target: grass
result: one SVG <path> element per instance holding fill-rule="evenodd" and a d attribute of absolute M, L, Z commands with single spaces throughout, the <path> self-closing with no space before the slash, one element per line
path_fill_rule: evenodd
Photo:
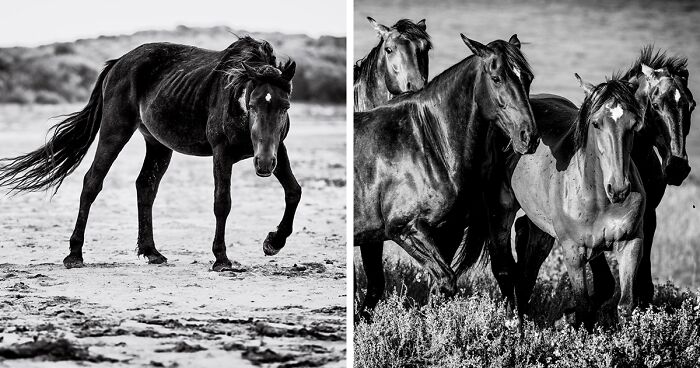
<path fill-rule="evenodd" d="M 355 351 L 355 367 L 588 367 L 696 367 L 700 362 L 700 296 L 682 292 L 670 284 L 658 288 L 654 306 L 645 311 L 637 311 L 615 329 L 606 330 L 600 327 L 591 332 L 566 326 L 542 327 L 526 320 L 522 339 L 517 328 L 512 325 L 504 307 L 487 295 L 479 294 L 474 296 L 434 301 L 422 306 L 411 304 L 406 296 L 395 294 L 378 305 L 371 325 L 363 322 L 356 326 L 354 335 Z"/>
<path fill-rule="evenodd" d="M 414 366 L 457 367 L 566 367 L 577 366 L 600 367 L 700 367 L 700 291 L 697 265 L 700 251 L 700 184 L 697 178 L 692 177 L 680 187 L 669 187 L 658 211 L 658 225 L 652 257 L 652 273 L 655 278 L 656 289 L 652 308 L 645 311 L 636 311 L 631 319 L 618 326 L 613 323 L 617 295 L 598 312 L 598 319 L 603 322 L 593 331 L 575 330 L 566 323 L 565 312 L 570 305 L 571 291 L 560 249 L 555 248 L 543 265 L 531 301 L 532 315 L 527 317 L 522 340 L 502 305 L 500 292 L 488 265 L 475 268 L 459 282 L 461 296 L 448 300 L 430 300 L 429 290 L 432 281 L 418 265 L 399 248 L 386 243 L 384 260 L 388 297 L 377 307 L 372 324 L 360 323 L 355 330 L 355 367 L 410 367 Z M 362 302 L 366 281 L 357 249 L 355 264 L 355 308 Z M 615 259 L 609 258 L 612 268 L 616 267 Z"/>

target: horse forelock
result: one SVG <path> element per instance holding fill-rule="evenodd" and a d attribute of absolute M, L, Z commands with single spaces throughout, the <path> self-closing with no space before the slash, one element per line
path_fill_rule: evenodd
<path fill-rule="evenodd" d="M 489 43 L 488 46 L 501 55 L 506 67 L 511 70 L 517 69 L 521 73 L 527 73 L 532 80 L 534 76 L 533 72 L 529 63 L 519 48 L 509 42 L 501 40 L 496 40 Z"/>
<path fill-rule="evenodd" d="M 430 37 L 428 33 L 424 29 L 420 27 L 415 23 L 408 19 L 400 19 L 391 28 L 392 30 L 396 30 L 401 36 L 409 40 L 422 41 L 424 44 L 426 50 L 432 49 L 432 45 Z"/>
<path fill-rule="evenodd" d="M 575 142 L 575 148 L 586 147 L 589 125 L 595 112 L 600 110 L 606 102 L 613 100 L 624 109 L 634 114 L 638 119 L 641 118 L 641 107 L 635 97 L 635 92 L 633 87 L 628 81 L 614 77 L 596 86 L 586 97 L 579 110 L 579 114 L 576 121 L 574 138 Z"/>
<path fill-rule="evenodd" d="M 272 47 L 267 41 L 263 41 L 256 40 L 249 36 L 246 36 L 236 41 L 226 49 L 216 69 L 224 74 L 227 78 L 226 88 L 232 89 L 236 97 L 238 96 L 249 82 L 266 83 L 273 85 L 281 89 L 287 93 L 291 93 L 291 82 L 282 77 L 282 71 L 289 67 L 293 61 L 290 59 L 283 63 L 278 64 Z M 245 64 L 248 68 L 244 67 Z"/>

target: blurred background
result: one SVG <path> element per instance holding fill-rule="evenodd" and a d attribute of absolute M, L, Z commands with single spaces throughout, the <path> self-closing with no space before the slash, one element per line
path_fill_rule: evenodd
<path fill-rule="evenodd" d="M 697 101 L 700 91 L 700 1 L 549 1 L 545 0 L 519 1 L 498 0 L 490 1 L 467 1 L 449 0 L 437 2 L 426 2 L 415 0 L 356 0 L 354 8 L 354 58 L 359 59 L 368 53 L 378 42 L 376 34 L 365 18 L 369 16 L 390 27 L 399 19 L 408 18 L 417 21 L 424 18 L 435 48 L 430 52 L 430 79 L 471 54 L 459 37 L 460 32 L 482 43 L 498 39 L 506 40 L 516 33 L 523 44 L 522 49 L 535 72 L 532 93 L 551 93 L 561 95 L 580 105 L 584 96 L 573 75 L 578 72 L 584 79 L 597 84 L 617 70 L 626 70 L 637 58 L 643 45 L 651 44 L 671 54 L 688 57 L 689 85 Z M 693 115 L 687 146 L 692 172 L 681 187 L 669 187 L 657 212 L 658 222 L 652 258 L 652 272 L 658 282 L 669 280 L 680 286 L 695 288 L 700 286 L 700 142 L 700 112 Z M 424 297 L 426 279 L 410 258 L 397 246 L 385 246 L 385 261 L 398 277 L 389 279 L 393 287 L 402 287 L 402 282 L 417 299 Z M 540 271 L 540 278 L 558 281 L 565 271 L 555 250 Z M 355 269 L 359 288 L 364 285 L 359 249 L 355 249 Z M 490 269 L 476 270 L 476 277 L 491 278 Z"/>
<path fill-rule="evenodd" d="M 346 51 L 344 2 L 329 2 L 318 0 L 306 0 L 292 4 L 284 1 L 267 2 L 268 11 L 260 11 L 259 4 L 235 1 L 202 0 L 195 3 L 184 1 L 149 1 L 127 0 L 116 3 L 73 0 L 58 2 L 32 0 L 15 3 L 4 13 L 0 22 L 0 48 L 0 103 L 28 103 L 51 104 L 86 101 L 94 82 L 105 61 L 120 56 L 141 44 L 149 42 L 169 42 L 182 43 L 221 51 L 237 39 L 235 35 L 250 35 L 270 42 L 279 57 L 293 57 L 297 63 L 293 98 L 298 101 L 345 103 L 345 59 Z M 316 9 L 314 12 L 298 11 L 302 8 Z"/>

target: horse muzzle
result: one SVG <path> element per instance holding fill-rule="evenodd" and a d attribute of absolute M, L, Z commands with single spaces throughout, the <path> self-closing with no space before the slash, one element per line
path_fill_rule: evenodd
<path fill-rule="evenodd" d="M 262 158 L 255 156 L 254 159 L 254 165 L 256 173 L 259 177 L 270 177 L 276 167 L 276 157 Z"/>
<path fill-rule="evenodd" d="M 688 161 L 679 157 L 672 156 L 669 161 L 664 171 L 666 177 L 667 183 L 671 185 L 678 186 L 686 179 L 689 174 L 691 170 Z"/>
<path fill-rule="evenodd" d="M 620 203 L 624 201 L 628 196 L 630 192 L 631 186 L 629 181 L 625 180 L 623 186 L 618 186 L 608 183 L 606 186 L 606 194 L 609 200 L 613 203 Z"/>

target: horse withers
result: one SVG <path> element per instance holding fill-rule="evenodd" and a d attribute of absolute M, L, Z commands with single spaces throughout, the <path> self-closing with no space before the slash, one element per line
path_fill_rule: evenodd
<path fill-rule="evenodd" d="M 224 237 L 226 219 L 231 209 L 230 184 L 233 163 L 252 157 L 257 175 L 264 177 L 274 174 L 284 188 L 286 207 L 278 229 L 269 233 L 263 244 L 264 253 L 271 256 L 279 251 L 292 231 L 293 218 L 301 196 L 301 189 L 292 172 L 284 143 L 290 124 L 287 113 L 296 65 L 292 60 L 278 65 L 270 43 L 243 36 L 223 51 L 217 52 L 184 45 L 164 43 L 145 44 L 108 63 L 99 77 L 86 107 L 53 127 L 53 136 L 46 145 L 28 154 L 4 161 L 0 169 L 0 184 L 15 191 L 39 191 L 59 187 L 65 178 L 76 169 L 99 132 L 99 138 L 94 160 L 84 178 L 77 221 L 70 242 L 70 254 L 63 260 L 66 268 L 83 267 L 82 249 L 89 210 L 101 189 L 104 178 L 120 151 L 138 128 L 146 142 L 146 153 L 142 169 L 136 181 L 138 205 L 138 254 L 146 257 L 149 263 L 164 263 L 168 260 L 157 251 L 153 240 L 152 207 L 161 179 L 168 167 L 173 151 L 196 156 L 213 156 L 213 172 L 215 181 L 214 206 L 216 229 L 212 249 L 216 259 L 212 269 L 219 272 L 233 265 L 227 256 Z"/>
<path fill-rule="evenodd" d="M 425 19 L 415 23 L 407 19 L 402 19 L 392 26 L 388 27 L 378 23 L 372 18 L 368 16 L 368 20 L 380 38 L 379 43 L 362 59 L 358 61 L 354 67 L 354 111 L 366 111 L 385 103 L 394 96 L 406 92 L 419 90 L 427 83 L 428 77 L 429 61 L 428 54 L 432 46 L 426 27 Z"/>
<path fill-rule="evenodd" d="M 442 292 L 451 293 L 455 288 L 454 273 L 442 254 L 458 248 L 463 233 L 469 204 L 481 200 L 479 177 L 489 126 L 496 126 L 512 140 L 514 149 L 521 153 L 532 153 L 538 145 L 538 136 L 528 99 L 528 89 L 534 75 L 520 50 L 520 42 L 515 34 L 508 42 L 499 40 L 484 45 L 462 35 L 463 41 L 474 54 L 441 73 L 420 91 L 400 96 L 371 111 L 355 114 L 354 167 L 354 244 L 360 248 L 368 285 L 367 295 L 360 309 L 361 316 L 367 317 L 385 290 L 382 260 L 383 241 L 390 240 L 396 242 L 432 274 Z"/>

